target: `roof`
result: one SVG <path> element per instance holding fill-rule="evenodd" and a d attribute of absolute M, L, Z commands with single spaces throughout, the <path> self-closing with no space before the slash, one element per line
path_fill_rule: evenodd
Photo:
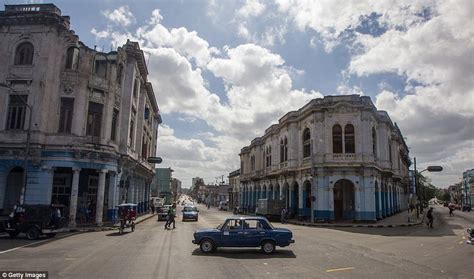
<path fill-rule="evenodd" d="M 232 219 L 247 220 L 263 220 L 268 221 L 265 217 L 257 216 L 229 216 L 231 217 L 227 217 L 226 220 L 228 219 Z"/>

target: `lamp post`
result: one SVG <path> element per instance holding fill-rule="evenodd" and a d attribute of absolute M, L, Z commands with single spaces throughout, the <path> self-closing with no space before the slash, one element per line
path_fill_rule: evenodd
<path fill-rule="evenodd" d="M 8 89 L 12 91 L 15 95 L 20 96 L 20 98 L 25 105 L 29 110 L 29 118 L 28 122 L 27 131 L 26 148 L 24 158 L 23 184 L 22 186 L 20 200 L 20 204 L 24 204 L 25 200 L 27 183 L 27 175 L 28 159 L 30 151 L 30 143 L 31 127 L 32 115 L 33 113 L 32 106 L 27 103 L 28 102 L 24 100 L 19 93 L 10 86 L 4 83 L 0 83 L 0 87 L 3 87 Z"/>
<path fill-rule="evenodd" d="M 416 165 L 416 157 L 414 158 L 415 178 L 415 186 L 417 193 L 418 194 L 419 194 L 418 189 L 419 184 L 418 181 L 418 174 L 420 174 L 425 171 L 432 172 L 440 172 L 444 169 L 443 168 L 442 166 L 429 166 L 425 169 L 419 172 L 417 172 Z M 421 195 L 421 200 L 419 196 L 419 200 L 421 201 L 421 208 L 420 212 L 423 213 L 423 205 L 425 197 L 425 186 L 423 186 Z"/>

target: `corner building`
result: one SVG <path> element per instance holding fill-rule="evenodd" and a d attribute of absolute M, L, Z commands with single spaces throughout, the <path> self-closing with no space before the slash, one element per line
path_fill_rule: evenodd
<path fill-rule="evenodd" d="M 139 212 L 146 211 L 150 190 L 150 184 L 154 174 L 154 166 L 146 162 L 146 158 L 155 154 L 158 125 L 161 119 L 151 83 L 147 81 L 148 71 L 143 53 L 137 42 L 128 42 L 114 51 L 104 52 L 86 47 L 70 28 L 69 16 L 61 16 L 61 12 L 54 4 L 32 4 L 28 5 L 5 5 L 5 10 L 0 12 L 0 103 L 1 109 L 0 114 L 0 209 L 7 215 L 15 202 L 24 200 L 25 204 L 47 204 L 58 202 L 66 206 L 62 215 L 69 217 L 70 226 L 75 226 L 79 209 L 87 205 L 92 211 L 93 222 L 101 224 L 104 219 L 115 219 L 117 204 L 123 202 L 137 202 Z M 27 160 L 27 186 L 22 188 L 25 156 Z M 28 144 L 28 134 L 30 134 L 29 154 L 25 154 Z"/>
<path fill-rule="evenodd" d="M 406 209 L 409 196 L 408 169 L 411 163 L 408 154 L 408 148 L 399 129 L 386 112 L 377 110 L 369 97 L 354 95 L 343 96 L 329 96 L 313 100 L 297 111 L 289 112 L 266 130 L 264 135 L 251 141 L 250 145 L 242 148 L 240 153 L 241 169 L 239 188 L 239 201 L 240 205 L 254 212 L 257 200 L 263 198 L 284 200 L 291 217 L 301 220 L 347 221 L 376 221 Z"/>

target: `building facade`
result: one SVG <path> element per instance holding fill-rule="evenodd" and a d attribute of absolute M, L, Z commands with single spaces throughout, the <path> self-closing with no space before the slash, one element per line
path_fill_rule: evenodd
<path fill-rule="evenodd" d="M 116 205 L 122 202 L 137 202 L 139 213 L 145 210 L 149 199 L 150 185 L 154 172 L 154 166 L 146 162 L 147 157 L 155 155 L 158 125 L 162 122 L 152 86 L 148 79 L 148 71 L 143 53 L 137 43 L 129 41 L 118 49 L 107 53 L 88 48 L 70 28 L 69 16 L 61 16 L 61 12 L 54 4 L 32 4 L 28 5 L 5 5 L 5 11 L 0 12 L 0 105 L 2 109 L 0 113 L 0 207 L 6 214 L 17 201 L 32 204 L 62 203 L 66 206 L 64 214 L 69 220 L 71 226 L 75 225 L 78 211 L 87 206 L 91 208 L 97 224 L 101 224 L 104 219 L 113 220 L 116 215 Z M 23 178 L 26 173 L 26 188 Z"/>
<path fill-rule="evenodd" d="M 239 193 L 240 185 L 239 179 L 240 175 L 240 169 L 229 173 L 228 180 L 229 178 L 229 208 L 233 208 L 232 209 L 240 206 L 239 200 L 240 201 Z"/>
<path fill-rule="evenodd" d="M 171 188 L 173 199 L 173 201 L 177 201 L 182 191 L 182 183 L 179 179 L 173 178 L 171 180 Z"/>
<path fill-rule="evenodd" d="M 474 169 L 470 169 L 472 170 L 467 170 L 463 172 L 463 176 L 461 184 L 461 188 L 462 204 L 464 205 L 468 205 L 472 206 L 474 203 Z"/>
<path fill-rule="evenodd" d="M 250 145 L 242 148 L 240 155 L 241 164 L 239 204 L 251 210 L 255 209 L 256 201 L 261 198 L 284 200 L 291 216 L 299 219 L 332 221 L 336 220 L 375 221 L 406 209 L 409 196 L 408 170 L 410 163 L 407 146 L 399 129 L 391 120 L 387 113 L 376 109 L 369 97 L 354 95 L 328 96 L 321 99 L 314 99 L 297 111 L 289 112 L 274 125 L 268 128 L 263 136 L 252 140 Z"/>
<path fill-rule="evenodd" d="M 170 168 L 156 168 L 155 170 L 155 174 L 154 178 L 152 182 L 152 191 L 153 195 L 156 191 L 156 196 L 157 196 L 164 199 L 164 204 L 171 204 L 173 201 L 173 195 L 171 185 L 172 178 L 172 174 L 173 170 Z"/>

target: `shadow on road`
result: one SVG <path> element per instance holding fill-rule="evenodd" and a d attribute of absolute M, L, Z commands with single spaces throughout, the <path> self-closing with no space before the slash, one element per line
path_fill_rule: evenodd
<path fill-rule="evenodd" d="M 192 253 L 193 256 L 201 256 L 216 257 L 220 257 L 234 259 L 254 259 L 277 258 L 296 258 L 296 255 L 290 250 L 276 250 L 273 254 L 269 255 L 263 254 L 260 250 L 254 249 L 229 248 L 218 248 L 216 252 L 207 254 L 202 252 L 197 247 Z"/>
<path fill-rule="evenodd" d="M 131 233 L 131 231 L 125 231 L 121 234 L 118 232 L 113 232 L 106 235 L 107 236 L 121 236 Z"/>
<path fill-rule="evenodd" d="M 4 251 L 18 247 L 28 245 L 25 248 L 39 247 L 43 245 L 46 245 L 52 242 L 57 241 L 80 233 L 60 233 L 53 238 L 49 238 L 45 236 L 41 236 L 36 240 L 28 240 L 25 234 L 21 234 L 14 238 L 10 238 L 10 236 L 6 235 L 0 236 L 0 251 Z"/>

